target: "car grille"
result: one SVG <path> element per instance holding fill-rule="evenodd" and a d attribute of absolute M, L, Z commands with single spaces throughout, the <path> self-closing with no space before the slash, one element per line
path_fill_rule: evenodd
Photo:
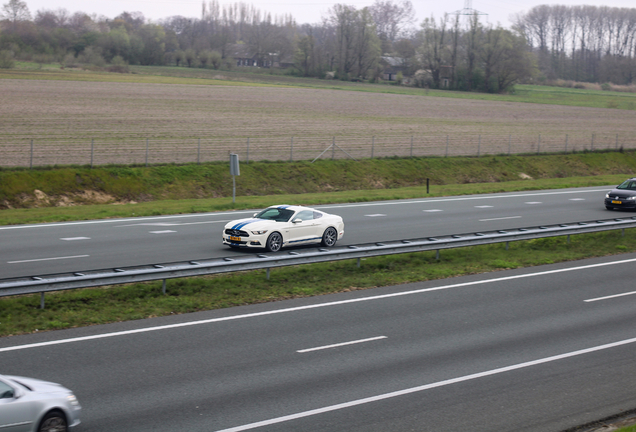
<path fill-rule="evenodd" d="M 249 237 L 249 235 L 247 231 L 242 230 L 230 229 L 226 229 L 225 232 L 225 234 L 232 236 L 239 237 Z"/>

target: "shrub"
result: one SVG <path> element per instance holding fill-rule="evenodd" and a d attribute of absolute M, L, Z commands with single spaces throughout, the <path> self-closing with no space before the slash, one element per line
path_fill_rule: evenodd
<path fill-rule="evenodd" d="M 15 66 L 14 55 L 12 51 L 4 50 L 0 52 L 0 69 L 10 69 L 14 67 Z"/>

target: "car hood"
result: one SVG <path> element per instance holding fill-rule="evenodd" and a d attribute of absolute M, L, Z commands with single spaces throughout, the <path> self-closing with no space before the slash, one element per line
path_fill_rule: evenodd
<path fill-rule="evenodd" d="M 624 189 L 613 189 L 607 193 L 612 197 L 617 196 L 622 198 L 636 196 L 636 191 Z"/>
<path fill-rule="evenodd" d="M 18 376 L 3 375 L 4 377 L 21 385 L 27 387 L 33 391 L 40 393 L 72 393 L 70 390 L 57 383 L 45 381 L 37 379 Z"/>
<path fill-rule="evenodd" d="M 246 218 L 244 219 L 236 220 L 229 223 L 225 225 L 225 229 L 236 229 L 234 230 L 247 229 L 254 230 L 270 226 L 275 221 L 261 219 L 251 218 Z"/>

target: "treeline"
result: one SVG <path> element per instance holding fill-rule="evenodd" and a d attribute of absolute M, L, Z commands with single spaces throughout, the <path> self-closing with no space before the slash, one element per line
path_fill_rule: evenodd
<path fill-rule="evenodd" d="M 607 44 L 588 45 L 589 25 L 586 29 L 585 57 L 579 58 L 579 48 L 572 51 L 560 50 L 556 64 L 553 58 L 553 49 L 564 46 L 552 43 L 553 31 L 537 45 L 537 37 L 529 24 L 536 8 L 518 19 L 518 25 L 511 30 L 483 23 L 480 16 L 447 15 L 438 19 L 430 18 L 416 25 L 413 6 L 409 0 L 377 0 L 372 6 L 361 9 L 338 3 L 314 24 L 298 24 L 291 15 L 272 16 L 242 2 L 221 7 L 217 0 L 202 3 L 201 18 L 174 16 L 155 22 L 149 21 L 140 13 L 125 12 L 112 19 L 79 13 L 71 14 L 63 9 L 38 11 L 32 16 L 23 0 L 10 0 L 0 10 L 0 67 L 9 67 L 14 59 L 26 59 L 45 63 L 54 61 L 70 67 L 79 64 L 125 70 L 128 65 L 161 65 L 229 69 L 245 66 L 275 68 L 294 75 L 347 80 L 389 81 L 431 88 L 444 88 L 473 91 L 508 92 L 516 83 L 540 77 L 541 73 L 548 77 L 558 77 L 556 65 L 563 65 L 563 78 L 589 80 L 605 76 L 588 73 L 588 51 Z M 615 31 L 611 35 L 611 52 L 593 51 L 600 56 L 598 62 L 609 62 L 608 56 L 619 56 L 615 42 L 617 35 Z M 632 83 L 629 74 L 620 73 L 618 83 Z M 633 39 L 632 48 L 621 54 L 633 60 Z"/>
<path fill-rule="evenodd" d="M 636 9 L 628 8 L 585 6 L 541 5 L 533 8 L 525 14 L 516 15 L 515 26 L 526 39 L 537 55 L 540 69 L 547 78 L 603 83 L 632 84 L 636 76 Z"/>

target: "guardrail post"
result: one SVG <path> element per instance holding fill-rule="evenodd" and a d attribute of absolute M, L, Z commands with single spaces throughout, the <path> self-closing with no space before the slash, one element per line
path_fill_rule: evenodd
<path fill-rule="evenodd" d="M 436 260 L 439 261 L 440 259 L 440 253 L 438 248 L 436 251 Z"/>
<path fill-rule="evenodd" d="M 45 293 L 43 292 L 41 292 L 40 307 L 40 309 L 44 309 L 45 307 Z"/>
<path fill-rule="evenodd" d="M 360 268 L 361 266 L 361 258 L 358 257 L 357 260 L 357 267 Z"/>
<path fill-rule="evenodd" d="M 508 251 L 509 249 L 509 243 L 510 242 L 506 241 L 505 246 L 505 250 Z"/>
<path fill-rule="evenodd" d="M 266 279 L 269 280 L 270 280 L 270 268 L 267 268 L 266 271 Z"/>
<path fill-rule="evenodd" d="M 162 291 L 163 295 L 166 295 L 166 289 L 167 281 L 165 278 L 163 281 L 162 287 Z"/>

